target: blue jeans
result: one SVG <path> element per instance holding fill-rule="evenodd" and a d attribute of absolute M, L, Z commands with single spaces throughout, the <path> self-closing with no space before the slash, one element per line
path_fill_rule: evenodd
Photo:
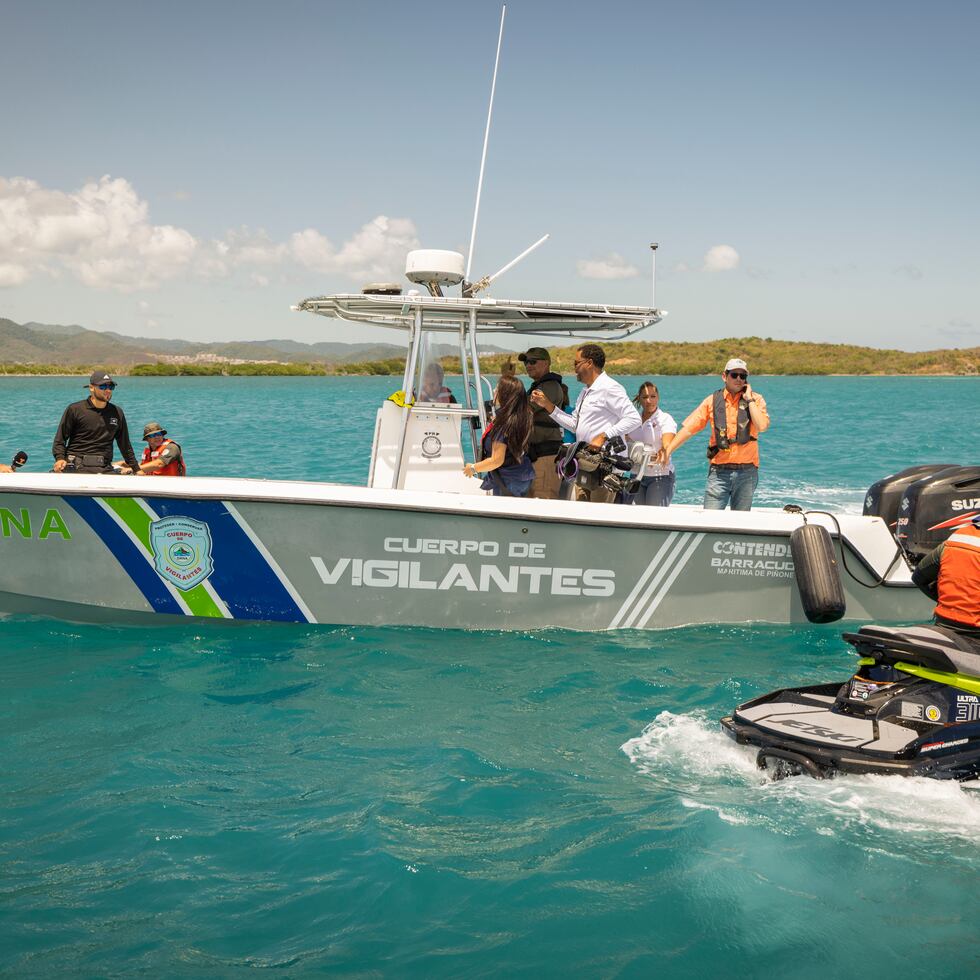
<path fill-rule="evenodd" d="M 707 510 L 722 510 L 730 504 L 732 511 L 747 511 L 751 509 L 752 498 L 758 482 L 759 470 L 757 466 L 751 465 L 742 468 L 711 466 L 709 470 L 704 497 L 703 507 Z"/>
<path fill-rule="evenodd" d="M 669 506 L 673 497 L 676 480 L 676 473 L 670 473 L 664 476 L 644 477 L 641 482 L 641 486 L 638 492 L 622 502 L 630 504 L 653 506 Z"/>

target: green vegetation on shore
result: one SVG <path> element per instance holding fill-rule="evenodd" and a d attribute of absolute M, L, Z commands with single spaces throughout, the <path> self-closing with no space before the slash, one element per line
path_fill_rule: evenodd
<path fill-rule="evenodd" d="M 216 362 L 204 364 L 195 362 L 140 364 L 135 365 L 127 373 L 133 376 L 313 376 L 364 375 L 403 375 L 404 361 L 399 359 L 334 365 L 317 363 L 266 363 L 252 362 L 241 364 L 232 364 Z"/>
<path fill-rule="evenodd" d="M 916 352 L 878 349 L 851 345 L 796 342 L 750 337 L 690 343 L 633 341 L 601 344 L 606 354 L 606 369 L 613 375 L 673 376 L 719 374 L 730 357 L 742 357 L 747 361 L 752 373 L 762 375 L 980 375 L 980 347 Z M 553 364 L 560 373 L 571 374 L 575 347 L 551 348 Z M 508 358 L 501 356 L 480 359 L 486 373 L 498 373 Z"/>
<path fill-rule="evenodd" d="M 331 373 L 327 365 L 299 363 L 270 363 L 262 362 L 230 363 L 211 362 L 207 363 L 193 362 L 158 362 L 147 364 L 137 364 L 124 373 L 134 376 L 166 377 L 183 376 L 299 376 L 324 375 Z"/>
<path fill-rule="evenodd" d="M 95 367 L 88 365 L 81 365 L 71 366 L 51 364 L 21 363 L 0 363 L 0 375 L 15 376 L 66 376 L 83 375 L 88 376 Z"/>
<path fill-rule="evenodd" d="M 691 343 L 633 341 L 604 344 L 609 372 L 616 375 L 714 375 L 720 373 L 726 360 L 733 356 L 745 357 L 754 375 L 853 375 L 857 376 L 918 375 L 977 376 L 980 372 L 980 347 L 913 352 L 877 349 L 852 345 L 796 342 L 750 337 Z M 243 363 L 157 362 L 121 368 L 118 373 L 139 376 L 314 376 L 361 375 L 402 376 L 405 362 L 399 358 L 353 363 L 289 363 L 247 362 Z M 0 364 L 0 375 L 87 375 L 93 365 L 67 366 L 41 364 Z M 481 367 L 486 374 L 499 374 L 508 361 L 517 363 L 515 354 L 492 354 L 481 358 Z M 571 375 L 574 346 L 551 347 L 556 370 Z M 441 362 L 449 373 L 459 373 L 459 359 L 446 357 Z"/>

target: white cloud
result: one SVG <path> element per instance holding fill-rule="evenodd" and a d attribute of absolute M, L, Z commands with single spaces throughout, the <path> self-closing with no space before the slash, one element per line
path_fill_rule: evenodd
<path fill-rule="evenodd" d="M 420 246 L 414 222 L 407 219 L 392 219 L 382 215 L 365 224 L 355 236 L 338 249 L 322 233 L 310 228 L 296 233 L 290 238 L 289 247 L 292 257 L 303 266 L 325 274 L 338 273 L 354 279 L 400 278 L 404 268 L 405 253 Z"/>
<path fill-rule="evenodd" d="M 703 264 L 703 270 L 709 272 L 731 271 L 737 268 L 740 262 L 740 255 L 733 246 L 721 244 L 713 246 L 705 253 Z"/>
<path fill-rule="evenodd" d="M 337 247 L 321 232 L 312 227 L 275 242 L 263 229 L 253 230 L 243 226 L 211 241 L 199 241 L 189 231 L 170 225 L 153 225 L 149 218 L 149 206 L 126 179 L 104 176 L 71 193 L 48 189 L 28 178 L 0 178 L 0 287 L 17 286 L 38 275 L 57 277 L 66 272 L 89 287 L 127 292 L 153 289 L 178 276 L 225 277 L 240 269 L 248 271 L 254 284 L 268 285 L 270 270 L 290 264 L 356 280 L 401 277 L 406 252 L 419 246 L 415 225 L 409 219 L 378 216 Z"/>
<path fill-rule="evenodd" d="M 584 278 L 606 280 L 634 278 L 640 274 L 637 267 L 629 262 L 622 256 L 617 253 L 610 253 L 603 258 L 591 260 L 578 260 L 577 265 L 578 275 Z"/>
<path fill-rule="evenodd" d="M 898 267 L 893 270 L 893 274 L 899 277 L 914 281 L 923 279 L 923 273 L 921 269 L 914 265 L 910 264 Z"/>
<path fill-rule="evenodd" d="M 0 284 L 15 285 L 41 272 L 54 273 L 64 268 L 90 287 L 126 290 L 152 288 L 186 268 L 197 246 L 194 237 L 187 232 L 169 225 L 153 226 L 148 222 L 148 207 L 126 180 L 105 176 L 71 193 L 47 189 L 26 178 L 0 179 L 0 266 L 15 265 L 20 270 L 16 276 L 7 275 Z"/>
<path fill-rule="evenodd" d="M 220 253 L 223 260 L 233 266 L 247 266 L 252 267 L 277 265 L 286 257 L 287 251 L 286 245 L 274 242 L 263 229 L 252 231 L 245 227 L 226 233 Z"/>
<path fill-rule="evenodd" d="M 30 275 L 29 271 L 25 266 L 10 262 L 6 263 L 0 263 L 0 288 L 16 286 L 26 282 Z"/>

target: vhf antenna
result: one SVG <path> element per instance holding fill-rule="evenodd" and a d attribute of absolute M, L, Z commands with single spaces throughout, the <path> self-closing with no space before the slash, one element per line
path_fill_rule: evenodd
<path fill-rule="evenodd" d="M 480 204 L 491 123 L 496 82 L 503 36 L 506 7 L 506 3 L 502 8 L 496 55 L 492 81 L 488 113 L 480 169 L 472 228 L 463 287 L 463 296 L 468 295 Z"/>

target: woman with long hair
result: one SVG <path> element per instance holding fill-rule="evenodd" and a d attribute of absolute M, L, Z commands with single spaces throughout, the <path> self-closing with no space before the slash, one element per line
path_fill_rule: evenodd
<path fill-rule="evenodd" d="M 641 384 L 633 401 L 641 415 L 641 425 L 626 436 L 628 444 L 640 442 L 644 444 L 651 459 L 646 468 L 639 492 L 630 500 L 623 502 L 656 506 L 669 506 L 674 492 L 676 477 L 672 460 L 665 464 L 652 463 L 652 457 L 671 444 L 677 432 L 677 425 L 673 417 L 659 408 L 659 390 L 654 383 L 647 381 Z"/>
<path fill-rule="evenodd" d="M 494 398 L 496 409 L 493 421 L 485 431 L 481 442 L 482 458 L 478 463 L 466 463 L 463 468 L 465 476 L 484 475 L 482 488 L 492 490 L 493 495 L 523 497 L 529 492 L 534 476 L 533 466 L 527 454 L 532 425 L 532 410 L 523 384 L 513 375 L 504 375 L 499 379 Z"/>

